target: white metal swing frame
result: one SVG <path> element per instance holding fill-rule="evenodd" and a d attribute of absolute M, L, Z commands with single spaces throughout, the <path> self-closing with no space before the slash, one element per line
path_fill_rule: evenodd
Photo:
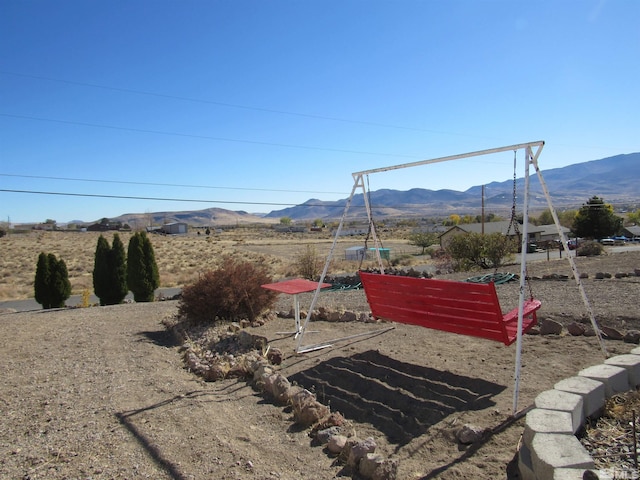
<path fill-rule="evenodd" d="M 380 251 L 380 243 L 376 232 L 371 209 L 364 182 L 365 175 L 425 165 L 481 156 L 510 151 L 525 150 L 523 219 L 521 245 L 520 280 L 518 311 L 518 329 L 514 377 L 513 413 L 517 411 L 521 364 L 523 309 L 525 298 L 526 274 L 526 261 L 528 241 L 529 195 L 530 171 L 531 165 L 535 169 L 560 238 L 565 251 L 569 252 L 567 238 L 562 229 L 547 187 L 538 165 L 538 158 L 545 144 L 545 141 L 536 141 L 443 157 L 368 170 L 352 173 L 354 184 L 350 195 L 346 203 L 342 217 L 337 229 L 316 290 L 305 320 L 297 340 L 296 353 L 304 353 L 331 346 L 335 342 L 347 340 L 357 337 L 379 333 L 388 329 L 354 335 L 319 344 L 303 346 L 305 333 L 334 253 L 346 217 L 357 189 L 361 188 L 372 237 L 375 244 L 375 252 L 381 273 L 385 273 Z M 594 313 L 583 286 L 573 255 L 567 254 L 566 257 L 569 262 L 576 284 L 605 358 L 608 356 Z"/>

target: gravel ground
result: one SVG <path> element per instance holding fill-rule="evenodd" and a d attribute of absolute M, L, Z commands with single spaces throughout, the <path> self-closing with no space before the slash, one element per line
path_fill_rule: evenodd
<path fill-rule="evenodd" d="M 0 391 L 0 478 L 12 479 L 112 479 L 116 478 L 191 479 L 332 479 L 351 474 L 293 423 L 291 411 L 271 403 L 244 381 L 232 380 L 206 384 L 184 369 L 179 347 L 161 323 L 176 314 L 176 301 L 0 315 L 0 334 L 3 339 Z M 301 356 L 294 353 L 294 339 L 276 333 L 293 327 L 291 320 L 278 320 L 253 330 L 285 353 L 280 372 L 316 393 L 319 399 L 345 415 L 355 436 L 375 438 L 380 454 L 399 460 L 399 479 L 514 478 L 512 463 L 524 423 L 511 418 L 514 349 L 487 341 L 402 325 L 384 334 L 367 337 Z M 519 403 L 524 409 L 542 391 L 582 368 L 603 361 L 596 339 L 563 335 L 558 337 L 527 336 L 524 341 L 523 368 Z M 640 255 L 635 252 L 579 261 L 580 270 L 590 276 L 583 283 L 600 323 L 637 329 L 640 319 L 637 307 L 640 277 L 594 280 L 596 272 L 631 272 L 640 267 Z M 574 283 L 569 280 L 532 280 L 534 295 L 543 301 L 540 317 L 566 321 L 584 318 L 584 306 Z M 371 324 L 317 322 L 308 337 L 317 342 L 371 330 Z M 319 306 L 368 311 L 362 291 L 323 294 Z M 477 424 L 492 432 L 480 444 L 463 448 L 455 441 L 455 430 L 465 423 Z M 565 262 L 542 262 L 530 265 L 529 274 L 568 273 Z M 504 308 L 517 305 L 518 285 L 508 284 L 497 287 Z M 629 352 L 635 345 L 606 340 L 607 349 L 613 354 Z M 278 308 L 290 309 L 292 299 L 282 296 Z M 310 296 L 301 296 L 302 305 L 308 305 Z"/>

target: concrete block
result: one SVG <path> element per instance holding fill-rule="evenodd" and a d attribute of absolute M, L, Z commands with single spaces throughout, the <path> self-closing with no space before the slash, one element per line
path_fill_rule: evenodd
<path fill-rule="evenodd" d="M 553 433 L 567 435 L 567 436 L 575 434 L 572 423 L 572 418 L 570 413 L 561 411 L 536 408 L 527 413 L 525 420 L 525 426 L 523 436 L 523 443 L 531 447 L 534 435 L 540 433 Z"/>
<path fill-rule="evenodd" d="M 527 445 L 523 443 L 520 448 L 518 455 L 518 466 L 521 480 L 537 480 L 533 470 L 531 456 L 531 452 Z"/>
<path fill-rule="evenodd" d="M 640 347 L 635 347 L 635 348 L 631 350 L 630 354 L 640 355 Z"/>
<path fill-rule="evenodd" d="M 571 415 L 573 432 L 574 434 L 583 426 L 585 417 L 584 414 L 584 404 L 582 396 L 574 393 L 554 389 L 542 392 L 535 399 L 534 404 L 536 408 L 551 410 L 555 410 L 567 412 Z"/>
<path fill-rule="evenodd" d="M 635 389 L 640 383 L 640 355 L 630 354 L 626 354 L 622 355 L 619 355 L 606 359 L 604 363 L 608 365 L 612 365 L 627 369 L 628 379 L 631 389 Z"/>
<path fill-rule="evenodd" d="M 581 469 L 594 469 L 594 464 L 593 460 L 577 438 L 573 435 L 568 435 L 539 433 L 534 436 L 531 447 L 531 454 L 533 469 L 537 479 L 553 479 L 555 470 L 560 468 Z"/>
<path fill-rule="evenodd" d="M 562 380 L 555 384 L 554 388 L 561 391 L 577 394 L 581 396 L 583 400 L 584 417 L 595 417 L 599 416 L 604 408 L 605 400 L 605 386 L 602 382 L 585 377 L 574 376 Z"/>
<path fill-rule="evenodd" d="M 609 398 L 618 393 L 625 392 L 630 389 L 627 372 L 624 368 L 612 365 L 602 364 L 597 365 L 586 368 L 577 373 L 578 375 L 600 381 L 605 385 L 605 397 Z"/>
<path fill-rule="evenodd" d="M 580 469 L 566 468 L 557 468 L 554 472 L 553 480 L 583 480 L 583 475 L 586 470 L 581 468 Z"/>

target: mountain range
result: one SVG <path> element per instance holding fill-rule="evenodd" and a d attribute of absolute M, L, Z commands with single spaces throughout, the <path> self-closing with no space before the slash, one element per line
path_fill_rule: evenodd
<path fill-rule="evenodd" d="M 640 201 L 640 152 L 624 154 L 543 171 L 542 175 L 556 209 L 578 208 L 594 195 L 619 208 L 637 208 Z M 416 188 L 405 191 L 382 189 L 369 192 L 369 199 L 374 217 L 448 216 L 453 213 L 474 215 L 481 212 L 484 204 L 485 212 L 503 216 L 508 215 L 513 205 L 513 179 L 471 187 L 463 192 L 448 189 L 436 190 Z M 261 215 L 215 208 L 195 211 L 126 214 L 111 220 L 132 224 L 162 223 L 181 221 L 193 226 L 245 224 L 259 222 L 278 223 L 280 218 L 288 217 L 295 221 L 301 221 L 318 219 L 333 220 L 341 218 L 348 198 L 335 201 L 323 201 L 319 199 L 310 199 L 302 204 Z M 530 210 L 541 211 L 548 207 L 538 176 L 534 172 L 530 176 Z M 363 193 L 354 195 L 349 211 L 349 218 L 365 218 Z M 516 181 L 516 203 L 521 209 L 524 179 L 519 177 Z M 483 191 L 492 193 L 483 199 Z"/>

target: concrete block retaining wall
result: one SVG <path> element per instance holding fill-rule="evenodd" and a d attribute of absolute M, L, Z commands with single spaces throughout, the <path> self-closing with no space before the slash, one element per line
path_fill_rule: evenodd
<path fill-rule="evenodd" d="M 560 381 L 550 390 L 543 392 L 536 397 L 533 409 L 527 413 L 518 462 L 522 480 L 582 480 L 585 470 L 594 470 L 595 466 L 594 461 L 575 435 L 582 426 L 587 417 L 597 417 L 603 412 L 606 400 L 614 395 L 640 386 L 640 346 L 628 354 L 611 357 L 602 364 L 587 368 L 579 372 L 577 376 Z"/>

